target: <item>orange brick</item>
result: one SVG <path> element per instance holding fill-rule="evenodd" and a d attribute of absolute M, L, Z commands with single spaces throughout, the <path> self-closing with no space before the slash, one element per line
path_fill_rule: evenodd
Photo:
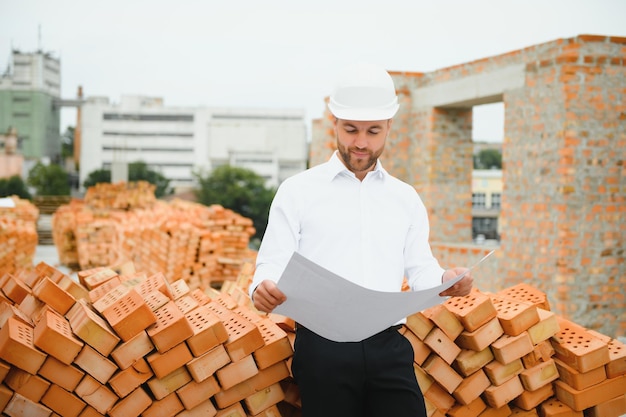
<path fill-rule="evenodd" d="M 520 379 L 526 391 L 534 391 L 555 380 L 559 377 L 559 374 L 554 360 L 551 359 L 541 363 L 531 368 L 524 370 L 520 375 Z"/>
<path fill-rule="evenodd" d="M 440 357 L 432 353 L 423 364 L 423 369 L 439 383 L 442 387 L 446 389 L 449 394 L 453 393 L 462 382 L 463 378 L 455 372 L 453 368 Z"/>
<path fill-rule="evenodd" d="M 293 350 L 286 333 L 277 325 L 269 319 L 265 318 L 257 322 L 257 326 L 260 330 L 264 341 L 264 345 L 252 353 L 258 369 L 264 369 L 293 355 Z"/>
<path fill-rule="evenodd" d="M 582 373 L 558 359 L 559 358 L 555 358 L 554 361 L 559 373 L 559 379 L 577 390 L 583 390 L 591 386 L 599 383 L 603 381 L 607 378 L 606 374 L 605 367 L 601 367 L 595 368 L 584 373 Z"/>
<path fill-rule="evenodd" d="M 237 361 L 247 356 L 264 345 L 264 340 L 258 327 L 242 317 L 232 312 L 227 312 L 221 317 L 228 334 L 228 339 L 224 346 L 232 361 Z"/>
<path fill-rule="evenodd" d="M 117 366 L 107 358 L 103 356 L 90 346 L 85 344 L 80 352 L 75 359 L 74 363 L 83 370 L 92 376 L 102 384 L 108 383 L 107 382 L 117 369 Z"/>
<path fill-rule="evenodd" d="M 2 384 L 0 384 L 0 410 L 5 410 L 9 402 L 12 398 L 14 393 L 13 391 Z"/>
<path fill-rule="evenodd" d="M 498 386 L 520 374 L 524 369 L 521 360 L 517 359 L 507 364 L 503 364 L 496 360 L 492 361 L 483 368 L 486 374 L 493 385 Z"/>
<path fill-rule="evenodd" d="M 86 405 L 79 415 L 79 417 L 104 417 L 104 415 L 100 413 L 92 407 L 90 405 Z"/>
<path fill-rule="evenodd" d="M 211 399 L 209 399 L 194 408 L 190 410 L 184 410 L 175 416 L 177 417 L 213 417 L 216 415 L 217 411 Z M 276 414 L 276 417 L 280 417 L 280 414 Z"/>
<path fill-rule="evenodd" d="M 11 365 L 1 360 L 0 361 L 0 382 L 2 382 L 10 370 L 11 369 Z"/>
<path fill-rule="evenodd" d="M 67 365 L 61 362 L 52 356 L 48 356 L 38 372 L 38 374 L 55 384 L 68 391 L 73 391 L 85 374 L 84 372 L 73 365 Z"/>
<path fill-rule="evenodd" d="M 501 325 L 498 319 L 494 318 L 478 329 L 472 332 L 464 331 L 460 334 L 456 340 L 456 343 L 459 347 L 476 351 L 481 351 L 488 347 L 504 333 Z"/>
<path fill-rule="evenodd" d="M 70 325 L 65 318 L 50 310 L 47 310 L 42 320 L 39 321 L 34 330 L 34 343 L 36 347 L 56 358 L 67 365 L 71 364 L 82 348 L 83 343 L 73 335 Z"/>
<path fill-rule="evenodd" d="M 626 345 L 618 340 L 613 338 L 608 344 L 609 352 L 609 357 L 610 361 L 605 366 L 608 379 L 609 378 L 614 378 L 626 374 Z"/>
<path fill-rule="evenodd" d="M 540 405 L 539 408 L 542 417 L 583 417 L 583 413 L 573 410 L 572 408 L 558 400 L 557 398 L 549 398 Z"/>
<path fill-rule="evenodd" d="M 471 332 L 476 330 L 485 324 L 490 320 L 496 317 L 497 313 L 490 297 L 486 294 L 482 293 L 477 289 L 473 288 L 469 295 L 461 297 L 452 297 L 445 301 L 443 305 L 455 315 L 461 322 L 465 330 Z"/>
<path fill-rule="evenodd" d="M 177 306 L 174 301 L 170 301 L 155 311 L 156 321 L 154 324 L 147 328 L 147 333 L 154 345 L 160 353 L 164 353 L 175 346 L 180 344 L 193 335 L 193 329 L 183 313 Z"/>
<path fill-rule="evenodd" d="M 455 359 L 461 351 L 461 348 L 456 345 L 440 328 L 434 327 L 424 340 L 424 342 L 429 348 L 443 359 L 449 364 L 452 364 Z"/>
<path fill-rule="evenodd" d="M 497 311 L 497 316 L 503 329 L 505 334 L 512 336 L 517 336 L 539 322 L 540 320 L 537 307 L 530 303 L 494 296 L 492 296 L 492 300 Z"/>
<path fill-rule="evenodd" d="M 185 316 L 190 324 L 193 331 L 193 335 L 186 342 L 194 356 L 198 357 L 211 350 L 216 346 L 225 342 L 228 340 L 228 334 L 224 325 L 214 313 L 209 309 L 203 305 L 186 314 Z"/>
<path fill-rule="evenodd" d="M 185 367 L 181 367 L 162 378 L 152 378 L 146 382 L 154 397 L 158 400 L 162 399 L 175 392 L 186 384 L 192 381 L 192 379 Z"/>
<path fill-rule="evenodd" d="M 20 304 L 24 299 L 27 295 L 31 293 L 31 288 L 25 283 L 11 274 L 6 274 L 6 279 L 2 287 L 2 291 L 6 297 L 10 299 L 14 304 Z"/>
<path fill-rule="evenodd" d="M 272 405 L 258 414 L 253 417 L 276 417 L 281 415 L 277 405 Z"/>
<path fill-rule="evenodd" d="M 254 390 L 258 391 L 263 389 L 275 383 L 282 381 L 289 376 L 289 370 L 285 362 L 281 361 L 267 368 L 261 370 L 254 376 L 246 381 L 252 386 Z"/>
<path fill-rule="evenodd" d="M 484 397 L 487 403 L 494 408 L 498 408 L 512 401 L 517 397 L 523 393 L 523 387 L 518 377 L 513 377 L 499 386 L 492 385 L 485 390 Z"/>
<path fill-rule="evenodd" d="M 241 382 L 250 378 L 258 373 L 258 369 L 252 355 L 249 355 L 239 360 L 232 362 L 216 371 L 216 375 L 221 387 L 224 389 L 228 389 L 236 385 Z"/>
<path fill-rule="evenodd" d="M 435 382 L 433 378 L 424 371 L 422 367 L 414 363 L 414 370 L 417 381 L 420 388 L 422 392 L 426 392 L 430 387 Z"/>
<path fill-rule="evenodd" d="M 434 323 L 429 319 L 421 312 L 418 312 L 414 314 L 407 317 L 405 326 L 410 329 L 420 340 L 424 339 L 432 329 L 434 327 Z"/>
<path fill-rule="evenodd" d="M 622 416 L 626 414 L 626 395 L 621 395 L 617 397 L 610 400 L 594 406 L 584 411 L 590 417 L 618 417 Z"/>
<path fill-rule="evenodd" d="M 182 403 L 176 394 L 173 393 L 160 400 L 153 401 L 151 405 L 144 411 L 141 414 L 142 417 L 168 417 L 181 416 L 180 412 L 185 411 Z"/>
<path fill-rule="evenodd" d="M 154 346 L 151 340 L 145 331 L 142 331 L 127 341 L 120 344 L 111 352 L 111 356 L 121 370 L 129 367 L 139 360 L 146 356 L 154 350 Z"/>
<path fill-rule="evenodd" d="M 493 355 L 490 348 L 486 348 L 479 352 L 467 349 L 461 351 L 453 364 L 453 368 L 463 376 L 466 377 L 476 372 L 494 359 Z"/>
<path fill-rule="evenodd" d="M 146 294 L 141 294 L 144 301 L 149 307 L 153 312 L 157 310 L 172 300 L 166 296 L 161 292 L 156 290 Z"/>
<path fill-rule="evenodd" d="M 92 290 L 105 283 L 109 280 L 119 276 L 113 269 L 101 267 L 90 271 L 84 271 L 78 273 L 79 282 L 83 285 L 89 290 Z"/>
<path fill-rule="evenodd" d="M 89 300 L 89 294 L 87 289 L 77 282 L 65 274 L 57 283 L 61 289 L 62 289 L 72 296 L 76 300 L 82 299 L 85 300 Z"/>
<path fill-rule="evenodd" d="M 549 303 L 546 294 L 535 287 L 525 283 L 520 283 L 497 292 L 496 295 L 501 297 L 520 301 L 530 303 L 545 310 L 550 310 Z"/>
<path fill-rule="evenodd" d="M 60 314 L 62 315 L 66 314 L 76 301 L 73 296 L 61 288 L 57 284 L 47 277 L 43 277 L 33 289 L 33 293 L 37 298 L 51 307 Z"/>
<path fill-rule="evenodd" d="M 560 331 L 560 327 L 555 314 L 553 312 L 542 309 L 537 309 L 540 321 L 528 329 L 529 336 L 533 345 L 537 345 L 540 343 L 549 339 Z"/>
<path fill-rule="evenodd" d="M 182 279 L 180 279 L 175 281 L 170 284 L 171 298 L 175 300 L 187 295 L 191 292 L 189 287 L 187 283 Z"/>
<path fill-rule="evenodd" d="M 154 373 L 157 378 L 162 378 L 174 371 L 174 370 L 183 366 L 193 358 L 190 351 L 185 343 L 181 343 L 164 353 L 155 352 L 147 356 L 147 360 Z"/>
<path fill-rule="evenodd" d="M 533 346 L 527 332 L 523 332 L 516 336 L 511 336 L 506 334 L 502 335 L 499 339 L 492 343 L 491 348 L 495 358 L 501 363 L 506 364 L 520 358 L 533 351 Z"/>
<path fill-rule="evenodd" d="M 626 394 L 626 374 L 612 379 L 607 379 L 600 383 L 580 391 L 573 388 L 559 380 L 555 381 L 555 385 L 556 395 L 558 399 L 578 412 L 583 410 L 610 400 L 620 395 Z"/>
<path fill-rule="evenodd" d="M 75 395 L 52 383 L 49 388 L 41 399 L 41 403 L 60 415 L 66 417 L 77 417 L 87 404 Z"/>
<path fill-rule="evenodd" d="M 451 417 L 475 417 L 480 415 L 487 407 L 484 401 L 480 397 L 476 397 L 473 401 L 466 405 L 458 404 L 452 407 L 446 414 L 446 416 Z"/>
<path fill-rule="evenodd" d="M 143 280 L 136 286 L 136 290 L 143 296 L 145 296 L 150 293 L 154 291 L 158 291 L 162 293 L 167 299 L 172 300 L 174 299 L 173 295 L 167 280 L 163 273 L 158 273 L 154 274 L 147 277 Z"/>
<path fill-rule="evenodd" d="M 152 404 L 152 400 L 144 390 L 140 387 L 124 398 L 118 401 L 114 407 L 109 412 L 109 417 L 134 417 L 138 416 Z"/>
<path fill-rule="evenodd" d="M 19 311 L 23 313 L 26 317 L 25 322 L 28 323 L 32 323 L 31 317 L 35 317 L 39 315 L 41 311 L 46 305 L 32 294 L 28 294 L 24 299 L 19 305 Z M 2 304 L 8 304 L 3 302 Z"/>
<path fill-rule="evenodd" d="M 414 356 L 414 362 L 420 365 L 424 364 L 423 363 L 431 352 L 430 348 L 417 337 L 412 331 L 407 328 L 403 335 L 408 339 L 411 344 L 413 348 Z"/>
<path fill-rule="evenodd" d="M 226 408 L 217 411 L 215 417 L 246 417 L 246 414 L 244 410 L 242 405 L 240 403 L 236 403 L 231 405 Z"/>
<path fill-rule="evenodd" d="M 555 357 L 570 366 L 583 373 L 595 368 L 603 366 L 610 362 L 608 344 L 592 336 L 586 331 L 574 326 L 562 326 L 561 330 L 556 336 L 552 338 L 552 344 L 555 351 Z"/>
<path fill-rule="evenodd" d="M 118 398 L 111 390 L 104 385 L 101 384 L 89 375 L 85 375 L 75 390 L 75 394 L 80 397 L 83 401 L 91 406 L 101 414 L 106 414 L 113 406 L 117 402 Z"/>
<path fill-rule="evenodd" d="M 52 410 L 43 405 L 32 401 L 17 393 L 15 393 L 3 409 L 4 414 L 11 416 L 45 417 L 50 417 Z"/>
<path fill-rule="evenodd" d="M 216 393 L 213 397 L 217 406 L 217 408 L 223 410 L 240 403 L 238 402 L 240 401 L 256 392 L 250 380 L 246 380 L 228 389 L 223 389 Z"/>
<path fill-rule="evenodd" d="M 552 384 L 546 384 L 534 391 L 524 390 L 518 397 L 513 400 L 513 402 L 516 406 L 525 410 L 535 410 L 539 406 L 545 401 L 550 398 L 554 395 L 554 390 Z"/>
<path fill-rule="evenodd" d="M 131 288 L 128 292 L 120 297 L 102 311 L 104 317 L 122 340 L 127 341 L 156 322 L 156 316 L 138 293 Z"/>
<path fill-rule="evenodd" d="M 7 301 L 0 300 L 0 328 L 4 326 L 9 317 L 17 319 L 30 326 L 34 326 L 33 322 L 30 315 L 26 315 L 24 311 L 23 311 L 11 304 Z M 28 300 L 31 296 L 27 296 L 25 300 Z"/>
<path fill-rule="evenodd" d="M 278 403 L 284 399 L 284 393 L 279 384 L 276 383 L 245 398 L 244 401 L 247 410 L 253 415 L 257 415 L 269 407 Z"/>
<path fill-rule="evenodd" d="M 447 337 L 453 340 L 464 330 L 463 326 L 457 317 L 441 303 L 423 311 L 424 316 L 431 320 L 435 325 L 445 333 Z"/>
<path fill-rule="evenodd" d="M 186 364 L 189 371 L 195 381 L 200 382 L 211 376 L 219 369 L 231 362 L 230 358 L 223 345 L 220 344 L 201 356 L 193 359 Z"/>
<path fill-rule="evenodd" d="M 13 367 L 5 378 L 4 383 L 7 386 L 15 392 L 20 394 L 34 402 L 39 402 L 46 391 L 51 384 L 43 378 L 37 375 L 33 375 L 21 369 Z"/>
<path fill-rule="evenodd" d="M 274 313 L 271 313 L 266 316 L 275 323 L 284 331 L 288 333 L 294 333 L 295 331 L 296 324 L 294 320 L 286 316 L 280 315 Z"/>
<path fill-rule="evenodd" d="M 174 303 L 183 314 L 187 314 L 188 313 L 199 306 L 199 304 L 189 293 L 175 300 Z"/>
<path fill-rule="evenodd" d="M 126 396 L 132 392 L 142 384 L 146 382 L 155 375 L 144 358 L 140 358 L 132 365 L 116 373 L 109 379 L 108 384 L 112 388 L 116 395 L 122 398 Z"/>
<path fill-rule="evenodd" d="M 462 405 L 468 405 L 475 401 L 483 393 L 485 389 L 491 385 L 491 383 L 483 370 L 479 370 L 463 380 L 452 394 L 455 399 Z"/>
<path fill-rule="evenodd" d="M 67 316 L 74 335 L 93 348 L 103 356 L 108 356 L 121 340 L 113 331 L 107 322 L 97 314 L 85 303 L 78 301 Z"/>
<path fill-rule="evenodd" d="M 201 382 L 191 381 L 176 391 L 176 392 L 186 410 L 191 410 L 205 402 L 207 400 L 213 397 L 220 389 L 220 387 L 215 377 L 210 377 Z"/>
<path fill-rule="evenodd" d="M 4 325 L 0 330 L 0 358 L 9 363 L 32 374 L 36 374 L 46 359 L 46 355 L 35 347 L 33 343 L 34 329 L 30 326 L 10 316 Z"/>
<path fill-rule="evenodd" d="M 425 399 L 429 401 L 441 412 L 445 413 L 453 407 L 456 402 L 454 398 L 442 386 L 437 383 L 433 383 L 428 390 L 423 393 Z"/>
<path fill-rule="evenodd" d="M 95 303 L 104 296 L 110 291 L 122 284 L 121 280 L 117 275 L 92 290 L 88 290 L 88 298 L 91 303 Z"/>
<path fill-rule="evenodd" d="M 512 411 L 508 404 L 506 404 L 501 407 L 497 408 L 488 407 L 478 416 L 481 417 L 507 417 L 512 415 Z"/>
<path fill-rule="evenodd" d="M 530 368 L 536 365 L 541 362 L 544 362 L 550 359 L 555 353 L 550 341 L 546 340 L 534 346 L 533 351 L 522 357 L 522 361 L 525 368 Z"/>

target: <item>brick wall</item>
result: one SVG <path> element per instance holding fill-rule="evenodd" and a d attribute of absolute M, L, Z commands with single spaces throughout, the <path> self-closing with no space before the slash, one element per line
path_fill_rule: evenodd
<path fill-rule="evenodd" d="M 383 159 L 384 166 L 393 174 L 415 186 L 429 208 L 433 249 L 443 265 L 474 264 L 486 251 L 471 244 L 472 105 L 503 101 L 505 108 L 505 132 L 503 144 L 503 187 L 500 248 L 493 257 L 476 271 L 477 286 L 486 291 L 495 291 L 524 281 L 547 293 L 554 311 L 582 325 L 606 334 L 621 336 L 626 335 L 626 265 L 624 251 L 626 232 L 626 184 L 624 162 L 626 149 L 626 38 L 581 35 L 573 38 L 561 39 L 427 73 L 392 72 L 401 104 Z M 331 115 L 327 112 L 314 122 L 310 165 L 315 165 L 327 159 L 334 148 Z"/>

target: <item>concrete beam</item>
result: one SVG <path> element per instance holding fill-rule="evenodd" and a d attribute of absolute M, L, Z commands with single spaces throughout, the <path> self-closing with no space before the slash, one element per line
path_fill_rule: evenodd
<path fill-rule="evenodd" d="M 502 101 L 502 96 L 505 91 L 519 88 L 523 86 L 525 81 L 525 64 L 517 64 L 506 67 L 445 82 L 440 82 L 435 85 L 416 88 L 412 91 L 413 103 L 413 108 L 437 107 L 448 108 L 467 108 L 476 105 L 492 103 Z"/>

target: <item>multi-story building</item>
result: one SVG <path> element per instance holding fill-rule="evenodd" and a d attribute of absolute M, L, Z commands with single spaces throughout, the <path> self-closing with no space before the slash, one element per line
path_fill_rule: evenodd
<path fill-rule="evenodd" d="M 305 169 L 307 165 L 308 148 L 304 110 L 288 110 L 164 106 L 162 98 L 138 96 L 123 96 L 119 104 L 110 103 L 108 98 L 88 98 L 81 108 L 80 184 L 93 170 L 139 161 L 145 162 L 149 167 L 162 173 L 175 189 L 188 189 L 194 185 L 194 172 L 204 173 L 218 166 L 227 164 L 251 169 L 265 178 L 269 186 L 276 186 L 287 177 Z"/>
<path fill-rule="evenodd" d="M 472 237 L 480 241 L 487 239 L 499 239 L 500 233 L 498 222 L 501 207 L 502 187 L 502 170 L 491 169 L 493 170 L 472 170 Z"/>
<path fill-rule="evenodd" d="M 45 52 L 23 53 L 14 49 L 5 72 L 0 77 L 0 132 L 6 132 L 14 128 L 17 133 L 17 152 L 29 161 L 45 157 L 55 160 L 59 159 L 61 152 L 60 111 L 58 103 L 60 96 L 60 60 Z"/>

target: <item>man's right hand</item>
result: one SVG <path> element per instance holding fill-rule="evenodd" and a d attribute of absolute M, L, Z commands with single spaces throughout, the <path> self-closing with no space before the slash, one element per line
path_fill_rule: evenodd
<path fill-rule="evenodd" d="M 255 307 L 259 310 L 270 314 L 275 308 L 286 300 L 285 294 L 280 290 L 278 288 L 275 282 L 270 280 L 263 280 L 256 288 L 252 296 Z"/>

